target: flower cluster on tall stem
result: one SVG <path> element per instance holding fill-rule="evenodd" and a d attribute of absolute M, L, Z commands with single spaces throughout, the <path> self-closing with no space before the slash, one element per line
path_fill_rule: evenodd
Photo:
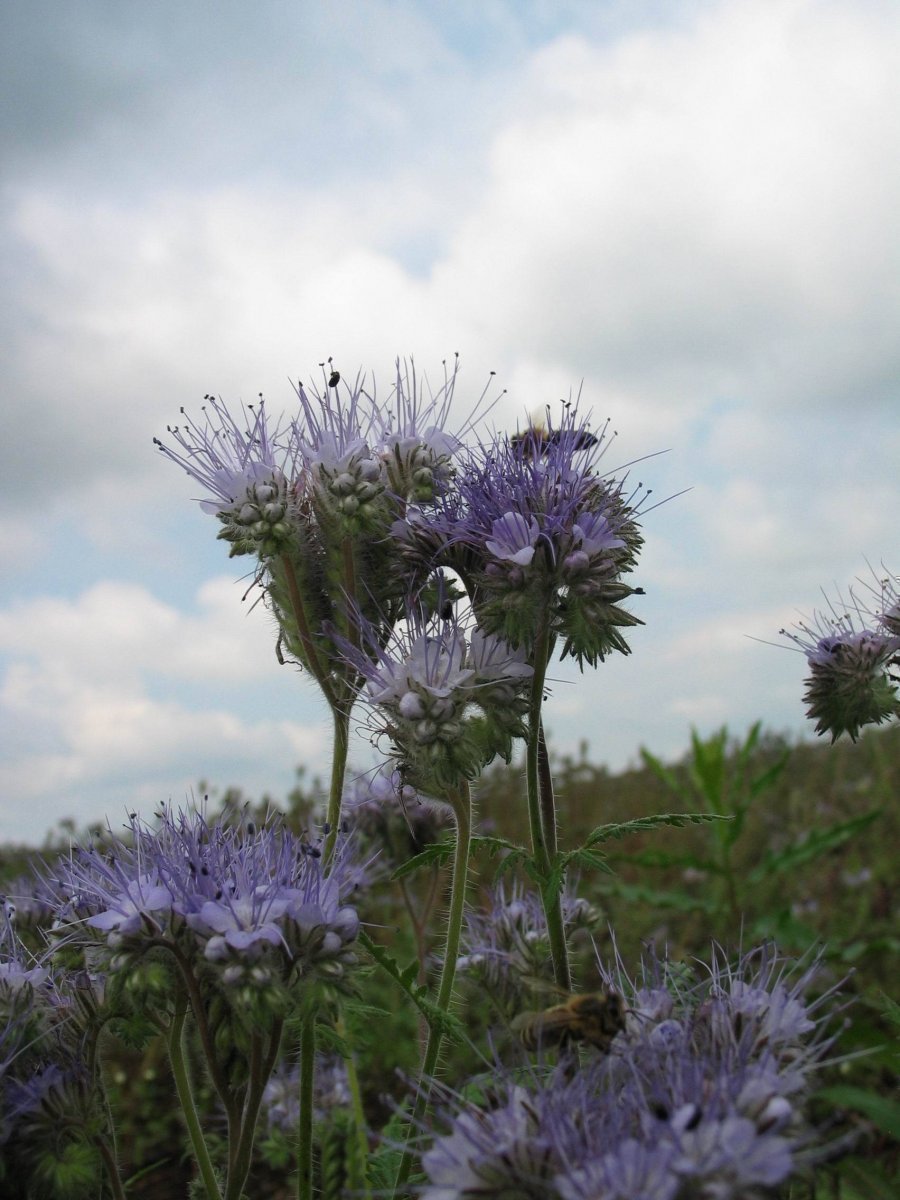
<path fill-rule="evenodd" d="M 804 698 L 809 718 L 816 721 L 816 733 L 830 733 L 834 742 L 844 731 L 855 741 L 864 725 L 882 723 L 900 714 L 900 592 L 897 579 L 886 577 L 874 586 L 864 584 L 871 597 L 868 601 L 851 588 L 848 601 L 829 602 L 827 611 L 816 611 L 811 622 L 801 622 L 792 630 L 781 629 L 781 633 L 806 655 L 809 671 L 805 686 Z"/>

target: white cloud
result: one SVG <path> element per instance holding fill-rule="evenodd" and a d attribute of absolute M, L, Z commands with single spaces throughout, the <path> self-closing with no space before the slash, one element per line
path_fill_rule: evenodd
<path fill-rule="evenodd" d="M 261 611 L 244 617 L 234 583 L 216 578 L 194 595 L 208 561 L 195 546 L 213 544 L 213 524 L 171 514 L 198 490 L 151 456 L 150 438 L 209 391 L 247 400 L 264 390 L 274 409 L 291 402 L 286 376 L 307 377 L 318 359 L 334 353 L 346 375 L 362 363 L 386 383 L 394 355 L 411 351 L 429 372 L 456 349 L 462 352 L 461 402 L 478 396 L 489 368 L 509 391 L 491 419 L 507 427 L 584 382 L 585 401 L 622 431 L 609 465 L 671 446 L 672 453 L 633 468 L 659 498 L 693 485 L 694 492 L 647 516 L 646 609 L 652 627 L 635 633 L 635 657 L 558 691 L 561 738 L 591 737 L 593 751 L 618 763 L 642 740 L 663 752 L 683 746 L 687 718 L 800 722 L 799 675 L 742 640 L 762 612 L 775 630 L 833 577 L 843 582 L 890 549 L 900 499 L 896 473 L 900 239 L 898 11 L 876 0 L 734 0 L 666 7 L 666 24 L 599 38 L 583 21 L 529 53 L 512 8 L 492 9 L 521 32 L 496 75 L 445 30 L 403 5 L 404 38 L 391 38 L 393 5 L 367 6 L 368 24 L 326 36 L 325 77 L 363 44 L 379 45 L 379 55 L 336 91 L 316 92 L 313 75 L 250 98 L 272 27 L 252 36 L 232 102 L 189 109 L 200 95 L 157 24 L 140 87 L 112 71 L 110 88 L 78 115 L 68 149 L 10 183 L 4 195 L 8 376 L 12 434 L 3 441 L 4 537 L 28 578 L 0 618 L 0 642 L 11 662 L 3 695 L 11 727 L 8 785 L 37 798 L 37 779 L 81 796 L 114 765 L 137 796 L 148 788 L 140 729 L 154 730 L 180 771 L 192 746 L 237 771 L 223 749 L 255 745 L 293 765 L 308 728 L 293 709 L 246 710 L 235 697 L 269 688 L 274 633 Z M 207 147 L 231 146 L 234 111 L 244 113 L 222 171 L 205 169 Z M 237 56 L 234 20 L 216 28 L 217 50 Z M 305 87 L 317 97 L 298 124 L 289 115 Z M 80 68 L 98 58 L 86 33 L 76 46 Z M 141 586 L 165 572 L 165 598 Z M 85 137 L 74 188 L 77 130 Z M 131 583 L 118 579 L 126 555 Z"/>
<path fill-rule="evenodd" d="M 267 679 L 274 679 L 272 634 L 264 619 L 246 619 L 233 582 L 217 579 L 204 584 L 197 595 L 197 616 L 185 616 L 140 588 L 114 581 L 100 582 L 73 601 L 45 597 L 12 606 L 0 615 L 0 646 L 8 661 L 0 693 L 0 710 L 5 731 L 0 793 L 8 799 L 0 812 L 0 837 L 40 838 L 48 825 L 66 813 L 95 818 L 101 806 L 97 795 L 121 794 L 123 804 L 155 785 L 157 802 L 205 777 L 221 786 L 237 785 L 284 795 L 300 762 L 319 772 L 326 766 L 331 727 L 301 694 L 288 719 L 265 708 L 259 716 L 252 715 L 253 704 L 239 698 L 243 686 L 254 699 Z M 204 694 L 189 700 L 179 696 L 185 680 L 193 680 Z M 53 816 L 45 816 L 39 802 L 53 802 Z M 156 696 L 161 687 L 174 698 L 164 701 Z M 296 719 L 308 708 L 308 720 Z"/>

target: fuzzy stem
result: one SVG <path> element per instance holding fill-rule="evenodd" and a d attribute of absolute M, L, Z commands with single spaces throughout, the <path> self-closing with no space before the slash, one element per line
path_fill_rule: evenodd
<path fill-rule="evenodd" d="M 453 808 L 457 825 L 457 837 L 454 855 L 450 902 L 443 962 L 436 1004 L 443 1014 L 448 1012 L 451 1001 L 463 920 L 471 838 L 471 799 L 468 785 L 464 784 L 461 790 L 446 797 Z M 434 1075 L 443 1034 L 440 1025 L 429 1023 L 429 1035 L 421 1067 L 416 1100 L 410 1119 L 410 1129 L 398 1172 L 396 1192 L 406 1184 L 412 1165 L 412 1154 L 409 1144 L 415 1127 L 428 1101 L 431 1079 Z"/>
<path fill-rule="evenodd" d="M 126 1200 L 126 1195 L 118 1169 L 117 1157 L 108 1140 L 102 1136 L 94 1139 L 105 1166 L 112 1194 L 115 1200 Z"/>
<path fill-rule="evenodd" d="M 293 564 L 287 555 L 282 555 L 281 562 L 288 588 L 292 611 L 297 629 L 309 667 L 320 686 L 330 706 L 334 709 L 338 702 L 327 671 L 322 666 L 310 628 Z"/>
<path fill-rule="evenodd" d="M 276 1062 L 280 1045 L 283 1021 L 277 1020 L 270 1036 L 268 1050 L 263 1055 L 263 1042 L 257 1034 L 252 1037 L 249 1064 L 249 1078 L 237 1146 L 234 1151 L 224 1200 L 238 1200 L 244 1194 L 243 1189 L 250 1168 L 252 1151 L 259 1109 L 264 1090 Z"/>
<path fill-rule="evenodd" d="M 332 709 L 334 728 L 334 741 L 330 790 L 327 814 L 328 829 L 323 854 L 323 866 L 327 869 L 333 855 L 340 826 L 343 789 L 349 746 L 350 709 L 352 703 L 348 701 L 344 706 L 336 704 Z"/>
<path fill-rule="evenodd" d="M 315 1029 L 316 1015 L 313 1009 L 305 1015 L 301 1028 L 300 1041 L 299 1117 L 298 1128 L 298 1167 L 297 1200 L 313 1200 L 313 1117 L 316 1035 Z"/>
<path fill-rule="evenodd" d="M 568 993 L 572 987 L 562 912 L 561 889 L 550 889 L 548 885 L 556 854 L 556 818 L 552 787 L 549 781 L 549 759 L 541 770 L 541 746 L 544 740 L 541 713 L 544 686 L 550 651 L 550 631 L 548 622 L 544 619 L 539 626 L 535 642 L 528 724 L 529 733 L 526 748 L 526 781 L 528 812 L 534 860 L 542 879 L 541 898 L 546 917 L 556 985 Z"/>
<path fill-rule="evenodd" d="M 364 1200 L 370 1200 L 371 1193 L 367 1180 L 368 1145 L 360 1084 L 354 1056 L 351 1052 L 348 1058 L 344 1060 L 347 1072 L 356 1141 L 356 1150 L 364 1180 L 362 1190 L 354 1192 Z M 336 1023 L 336 1031 L 343 1040 L 347 1038 L 347 1030 L 344 1020 L 341 1016 Z"/>
<path fill-rule="evenodd" d="M 179 1099 L 185 1118 L 192 1146 L 209 1200 L 222 1200 L 208 1148 L 204 1139 L 189 1080 L 183 1045 L 183 1034 L 188 1005 L 187 997 L 180 993 L 176 998 L 174 1011 L 168 1034 L 168 1049 L 171 1068 Z"/>

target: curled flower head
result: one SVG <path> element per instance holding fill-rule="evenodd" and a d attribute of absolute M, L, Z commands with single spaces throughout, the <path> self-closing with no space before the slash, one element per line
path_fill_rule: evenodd
<path fill-rule="evenodd" d="M 469 586 L 480 625 L 515 646 L 530 649 L 538 626 L 548 618 L 553 636 L 563 638 L 563 653 L 593 665 L 611 651 L 629 652 L 620 629 L 640 622 L 619 605 L 636 590 L 623 579 L 633 567 L 642 541 L 637 525 L 635 496 L 626 497 L 621 484 L 598 474 L 598 463 L 606 447 L 605 429 L 594 435 L 575 406 L 564 408 L 560 423 L 538 435 L 502 436 L 470 453 L 459 470 L 455 496 L 438 515 L 437 522 L 447 539 L 453 563 Z M 415 541 L 418 532 L 413 529 L 407 535 Z M 424 549 L 427 539 L 417 536 Z"/>
<path fill-rule="evenodd" d="M 900 633 L 891 631 L 892 609 L 890 597 L 877 616 L 866 611 L 851 591 L 850 603 L 842 613 L 833 604 L 828 612 L 815 614 L 812 624 L 801 621 L 794 631 L 782 630 L 782 634 L 806 655 L 809 668 L 804 695 L 808 716 L 816 722 L 816 733 L 830 733 L 834 742 L 845 731 L 855 741 L 863 725 L 882 723 L 898 713 L 897 679 L 891 675 L 891 668 L 900 664 Z"/>
<path fill-rule="evenodd" d="M 377 865 L 391 871 L 440 839 L 442 833 L 452 825 L 450 810 L 446 806 L 420 795 L 413 787 L 403 781 L 400 772 L 389 762 L 375 772 L 359 776 L 348 783 L 344 791 L 344 810 L 356 840 L 366 849 L 370 848 L 378 854 Z"/>
<path fill-rule="evenodd" d="M 454 476 L 454 457 L 462 447 L 465 436 L 483 416 L 489 406 L 485 402 L 489 385 L 485 388 L 467 419 L 452 433 L 447 429 L 459 371 L 458 360 L 455 356 L 451 368 L 445 362 L 443 383 L 434 391 L 425 377 L 419 374 L 412 359 L 406 362 L 397 359 L 393 390 L 386 405 L 380 409 L 380 427 L 377 442 L 387 473 L 389 487 L 396 497 L 417 506 L 429 505 L 445 492 Z"/>
<path fill-rule="evenodd" d="M 178 449 L 153 439 L 161 452 L 179 465 L 207 490 L 208 496 L 199 500 L 202 510 L 218 517 L 222 524 L 219 537 L 231 543 L 231 554 L 255 553 L 268 557 L 279 552 L 290 538 L 287 453 L 279 443 L 278 429 L 270 430 L 264 399 L 242 409 L 242 421 L 236 420 L 221 400 L 207 395 L 202 423 L 186 415 L 184 425 L 168 427 L 168 432 Z"/>
<path fill-rule="evenodd" d="M 550 956 L 550 944 L 545 913 L 538 894 L 515 883 L 508 886 L 501 883 L 491 889 L 484 906 L 467 910 L 465 931 L 463 936 L 464 954 L 458 961 L 458 969 L 473 978 L 488 994 L 500 1010 L 511 1016 L 534 1004 L 533 984 L 545 976 Z M 567 891 L 563 898 L 563 915 L 568 935 L 597 928 L 599 913 L 588 902 Z"/>
<path fill-rule="evenodd" d="M 336 859 L 326 875 L 317 849 L 300 839 L 273 817 L 261 826 L 240 827 L 220 821 L 210 825 L 198 810 L 174 812 L 169 806 L 158 813 L 155 828 L 132 816 L 124 839 L 111 835 L 103 851 L 95 849 L 76 851 L 59 865 L 58 883 L 66 898 L 64 913 L 70 938 L 87 940 L 99 934 L 114 955 L 110 965 L 124 966 L 151 944 L 172 944 L 221 966 L 225 982 L 236 982 L 262 963 L 272 978 L 285 977 L 297 966 L 305 975 L 316 969 L 337 977 L 352 960 L 350 949 L 360 926 L 355 909 L 346 902 L 356 882 L 347 856 Z"/>
<path fill-rule="evenodd" d="M 528 686 L 532 670 L 512 648 L 495 639 L 487 643 L 454 619 L 445 619 L 417 605 L 409 612 L 404 626 L 383 645 L 372 628 L 363 626 L 364 646 L 359 648 L 341 638 L 341 650 L 366 681 L 364 696 L 375 732 L 388 738 L 402 781 L 427 794 L 441 796 L 470 779 L 498 753 L 510 757 L 512 736 L 524 736 L 518 702 L 498 720 L 492 716 L 492 699 L 498 689 L 508 689 L 515 703 Z"/>

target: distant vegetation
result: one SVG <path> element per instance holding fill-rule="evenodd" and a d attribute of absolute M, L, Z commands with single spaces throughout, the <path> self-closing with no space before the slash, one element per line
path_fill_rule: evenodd
<path fill-rule="evenodd" d="M 597 908 L 593 939 L 600 961 L 634 961 L 643 943 L 667 949 L 671 959 L 709 956 L 710 935 L 730 951 L 771 937 L 787 955 L 802 956 L 824 945 L 827 986 L 841 979 L 851 1018 L 837 1047 L 844 1061 L 826 1071 L 817 1101 L 824 1121 L 833 1121 L 835 1138 L 855 1134 L 856 1152 L 816 1175 L 830 1182 L 819 1192 L 792 1183 L 791 1200 L 829 1195 L 846 1200 L 890 1200 L 897 1167 L 900 1107 L 896 1090 L 900 949 L 898 847 L 900 843 L 900 727 L 867 733 L 857 744 L 793 745 L 756 727 L 740 740 L 721 733 L 694 744 L 679 762 L 665 766 L 648 752 L 641 767 L 615 775 L 589 760 L 590 748 L 554 762 L 562 849 L 584 843 L 599 825 L 636 822 L 636 831 L 603 843 L 606 869 L 582 870 L 579 892 Z M 177 1159 L 182 1136 L 174 1110 L 168 1064 L 158 1039 L 115 1046 L 106 1075 L 119 1118 L 119 1152 L 134 1174 L 129 1196 L 185 1195 L 187 1167 Z M 361 1055 L 361 1078 L 367 1115 L 375 1127 L 391 1115 L 383 1093 L 396 1068 L 414 1072 L 420 1031 L 408 1006 L 397 1011 L 388 982 L 377 972 L 366 984 L 367 1007 L 347 1016 Z M 359 904 L 377 942 L 379 927 L 390 928 L 392 953 L 404 960 L 432 951 L 429 921 L 440 909 L 444 868 L 426 860 L 419 870 L 398 883 L 384 877 Z M 476 886 L 487 887 L 504 858 L 490 838 L 524 841 L 521 769 L 514 767 L 491 767 L 481 781 L 475 803 L 482 840 L 476 847 Z M 285 1146 L 275 1133 L 258 1146 L 252 1193 L 279 1198 Z M 462 1019 L 473 1040 L 488 1026 L 500 1043 L 510 1033 L 464 981 Z M 319 785 L 302 777 L 283 805 L 296 829 L 310 829 L 314 823 Z M 706 811 L 731 819 L 711 824 L 642 831 L 639 819 L 662 813 Z M 232 792 L 211 800 L 211 807 L 246 817 L 273 803 Z M 20 875 L 34 851 L 5 845 L 0 852 L 0 884 Z M 478 1065 L 471 1042 L 450 1050 L 460 1059 L 458 1077 Z M 49 841 L 45 851 L 67 845 L 73 830 L 66 824 Z M 582 971 L 589 976 L 595 955 L 588 940 L 581 940 Z M 172 1161 L 160 1162 L 160 1146 L 172 1145 Z"/>

